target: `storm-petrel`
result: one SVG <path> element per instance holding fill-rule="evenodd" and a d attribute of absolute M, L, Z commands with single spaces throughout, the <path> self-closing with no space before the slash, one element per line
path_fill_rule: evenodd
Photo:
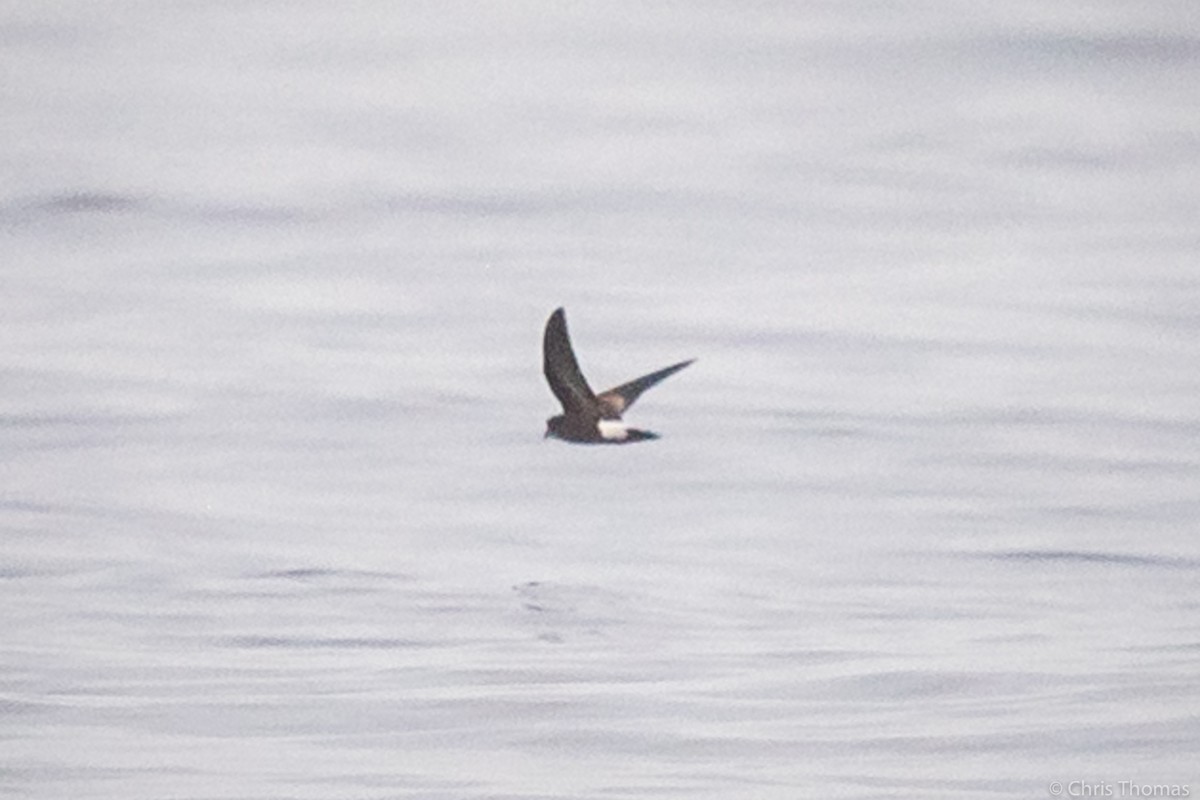
<path fill-rule="evenodd" d="M 645 390 L 692 363 L 694 359 L 683 361 L 616 387 L 597 395 L 593 393 L 580 370 L 570 342 L 563 308 L 557 308 L 546 323 L 543 343 L 545 376 L 554 394 L 563 406 L 564 413 L 547 420 L 546 438 L 551 436 L 572 442 L 595 444 L 624 444 L 659 437 L 655 433 L 625 427 L 620 417 Z"/>

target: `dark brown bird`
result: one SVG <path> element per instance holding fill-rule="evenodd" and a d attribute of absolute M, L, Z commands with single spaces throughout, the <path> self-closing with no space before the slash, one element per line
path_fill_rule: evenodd
<path fill-rule="evenodd" d="M 623 444 L 658 438 L 656 433 L 625 427 L 620 417 L 645 390 L 692 363 L 694 359 L 686 360 L 595 395 L 581 372 L 570 342 L 563 308 L 557 308 L 546 323 L 543 343 L 544 373 L 552 391 L 563 407 L 564 413 L 547 420 L 546 437 L 555 437 L 571 442 L 597 444 Z"/>

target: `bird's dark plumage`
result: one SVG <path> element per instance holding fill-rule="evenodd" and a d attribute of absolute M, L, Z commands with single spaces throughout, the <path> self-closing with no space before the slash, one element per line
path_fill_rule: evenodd
<path fill-rule="evenodd" d="M 567 413 L 584 413 L 595 404 L 596 398 L 581 372 L 570 342 L 563 307 L 553 312 L 546 325 L 543 343 L 543 367 L 545 376 L 553 392 Z"/>
<path fill-rule="evenodd" d="M 552 391 L 563 407 L 564 413 L 548 420 L 546 435 L 581 443 L 626 443 L 659 437 L 655 433 L 627 428 L 620 422 L 622 414 L 649 388 L 692 363 L 694 359 L 681 362 L 633 380 L 597 395 L 592 391 L 580 369 L 570 342 L 563 307 L 553 312 L 546 324 L 543 343 L 543 371 Z"/>

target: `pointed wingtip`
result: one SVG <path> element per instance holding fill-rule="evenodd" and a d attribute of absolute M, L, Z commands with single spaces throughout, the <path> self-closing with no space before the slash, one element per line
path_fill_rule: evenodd
<path fill-rule="evenodd" d="M 565 308 L 559 307 L 550 314 L 545 326 L 546 334 L 550 335 L 552 331 L 558 331 L 565 334 L 567 327 L 565 316 Z"/>

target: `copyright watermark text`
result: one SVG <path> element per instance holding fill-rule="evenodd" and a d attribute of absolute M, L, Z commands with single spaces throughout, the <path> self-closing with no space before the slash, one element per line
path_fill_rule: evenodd
<path fill-rule="evenodd" d="M 1052 781 L 1048 786 L 1049 795 L 1053 797 L 1084 798 L 1183 798 L 1192 796 L 1190 784 L 1177 783 L 1161 783 L 1135 780 L 1103 781 L 1069 780 L 1071 781 Z"/>

